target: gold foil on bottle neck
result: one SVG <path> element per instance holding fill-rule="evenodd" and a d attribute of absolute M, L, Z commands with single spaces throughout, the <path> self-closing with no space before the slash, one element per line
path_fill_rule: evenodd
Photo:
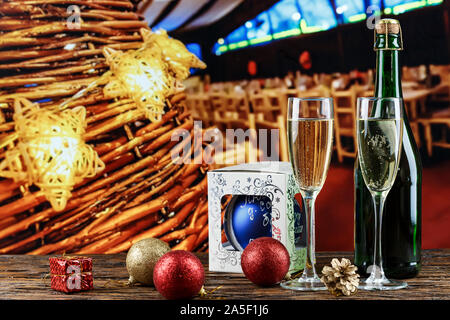
<path fill-rule="evenodd" d="M 399 21 L 394 19 L 382 19 L 377 22 L 375 27 L 374 34 L 374 43 L 376 43 L 376 35 L 385 34 L 384 47 L 377 47 L 373 49 L 377 50 L 394 50 L 399 51 L 403 50 L 403 40 L 401 27 Z M 390 47 L 389 45 L 388 36 L 390 35 L 398 35 L 399 47 Z"/>
<path fill-rule="evenodd" d="M 399 34 L 401 31 L 400 24 L 398 20 L 392 19 L 381 19 L 376 25 L 375 29 L 377 34 Z"/>

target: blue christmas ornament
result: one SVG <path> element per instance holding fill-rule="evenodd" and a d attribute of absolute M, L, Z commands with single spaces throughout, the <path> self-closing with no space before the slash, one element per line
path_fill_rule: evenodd
<path fill-rule="evenodd" d="M 253 240 L 260 237 L 272 237 L 272 223 L 271 225 L 272 204 L 271 200 L 266 196 L 242 195 L 235 195 L 227 206 L 224 218 L 224 227 L 225 233 L 229 242 L 235 250 L 243 251 L 248 244 Z"/>

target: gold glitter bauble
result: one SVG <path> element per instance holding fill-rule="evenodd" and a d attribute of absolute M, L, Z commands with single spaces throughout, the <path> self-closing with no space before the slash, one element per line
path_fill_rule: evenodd
<path fill-rule="evenodd" d="M 161 240 L 153 238 L 147 238 L 149 239 L 144 239 L 137 242 L 129 249 L 126 260 L 126 265 L 129 275 L 129 283 L 133 284 L 138 282 L 144 285 L 153 285 L 153 269 L 159 259 L 166 253 L 170 251 L 169 245 L 165 242 Z"/>

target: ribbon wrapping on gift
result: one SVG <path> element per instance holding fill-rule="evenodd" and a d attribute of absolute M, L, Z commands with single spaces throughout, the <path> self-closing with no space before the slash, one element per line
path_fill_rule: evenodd
<path fill-rule="evenodd" d="M 63 257 L 49 257 L 51 281 L 51 288 L 55 290 L 67 293 L 89 290 L 93 288 L 92 262 L 92 258 L 84 257 L 63 256 Z"/>

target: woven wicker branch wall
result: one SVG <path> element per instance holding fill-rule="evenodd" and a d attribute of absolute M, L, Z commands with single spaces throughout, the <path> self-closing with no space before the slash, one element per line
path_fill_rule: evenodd
<path fill-rule="evenodd" d="M 193 121 L 184 104 L 185 94 L 181 91 L 170 94 L 165 103 L 164 114 L 152 122 L 131 97 L 112 97 L 105 95 L 105 82 L 85 94 L 69 101 L 75 94 L 101 78 L 109 69 L 104 53 L 104 47 L 123 51 L 140 48 L 143 42 L 141 28 L 148 28 L 142 17 L 135 13 L 136 1 L 120 0 L 15 0 L 0 2 L 0 138 L 4 142 L 0 151 L 0 161 L 18 145 L 8 138 L 15 132 L 14 115 L 14 103 L 18 99 L 35 103 L 43 110 L 53 110 L 68 100 L 67 111 L 84 105 L 87 126 L 84 133 L 84 140 L 98 155 L 104 167 L 100 173 L 77 182 L 62 210 L 55 210 L 40 189 L 24 180 L 0 179 L 0 253 L 48 254 L 53 253 L 115 253 L 127 250 L 135 242 L 146 237 L 157 237 L 169 243 L 173 248 L 200 251 L 207 250 L 207 237 L 206 164 L 177 164 L 172 161 L 170 151 L 176 146 L 181 147 L 178 141 L 171 141 L 172 133 L 178 129 L 187 129 L 193 136 Z M 72 13 L 66 9 L 71 5 L 77 5 L 82 23 L 74 27 L 68 24 Z"/>

